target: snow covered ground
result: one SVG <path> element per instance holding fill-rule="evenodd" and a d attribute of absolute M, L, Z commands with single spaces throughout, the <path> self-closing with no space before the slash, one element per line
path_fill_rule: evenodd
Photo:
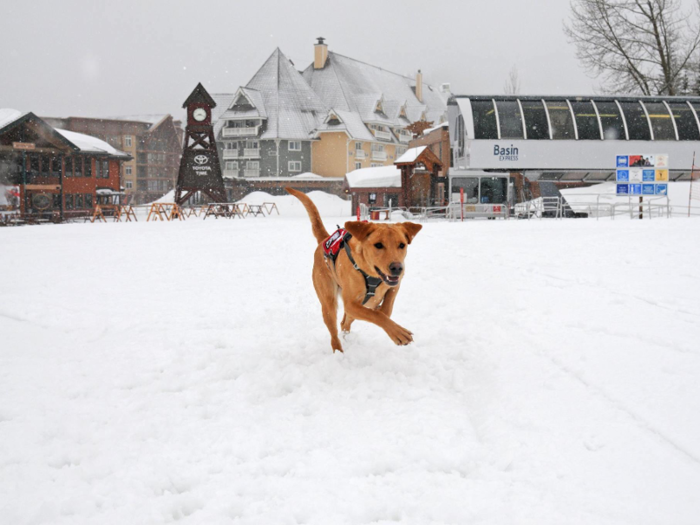
<path fill-rule="evenodd" d="M 700 253 L 698 220 L 611 221 L 575 220 L 427 223 L 409 249 L 406 280 L 395 307 L 395 320 L 415 332 L 415 344 L 397 348 L 379 328 L 358 321 L 344 343 L 346 353 L 333 355 L 310 277 L 314 243 L 307 218 L 283 216 L 264 219 L 85 224 L 0 229 L 0 524 L 388 524 L 696 524 L 700 515 Z M 328 216 L 328 229 L 345 219 Z"/>

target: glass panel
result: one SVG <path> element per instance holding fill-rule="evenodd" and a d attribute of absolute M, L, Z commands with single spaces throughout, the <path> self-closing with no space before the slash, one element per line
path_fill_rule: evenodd
<path fill-rule="evenodd" d="M 540 140 L 549 138 L 549 131 L 547 119 L 544 106 L 541 101 L 526 101 L 521 101 L 527 134 L 527 139 L 531 139 Z"/>
<path fill-rule="evenodd" d="M 523 137 L 523 124 L 519 106 L 516 101 L 496 101 L 501 133 L 501 138 L 522 139 Z"/>
<path fill-rule="evenodd" d="M 61 176 L 62 161 L 61 157 L 52 157 L 51 162 L 51 171 L 52 176 L 57 177 Z"/>
<path fill-rule="evenodd" d="M 597 140 L 601 139 L 597 116 L 595 110 L 591 101 L 571 101 L 571 105 L 574 113 L 578 132 L 578 140 Z"/>
<path fill-rule="evenodd" d="M 73 175 L 73 161 L 72 157 L 66 157 L 64 163 L 65 161 L 65 176 L 68 177 L 72 177 Z"/>
<path fill-rule="evenodd" d="M 89 209 L 91 209 L 93 208 L 92 199 L 92 194 L 86 194 L 85 197 L 85 207 Z"/>
<path fill-rule="evenodd" d="M 573 120 L 570 109 L 566 101 L 546 101 L 547 108 L 549 113 L 552 130 L 553 139 L 562 140 L 575 140 L 575 136 Z"/>
<path fill-rule="evenodd" d="M 75 177 L 82 177 L 82 172 L 83 158 L 78 157 L 80 158 L 75 158 L 74 165 L 74 173 Z"/>
<path fill-rule="evenodd" d="M 664 104 L 659 102 L 658 103 L 646 102 L 644 104 L 647 110 L 654 134 L 654 140 L 676 140 L 676 137 L 674 128 L 670 113 Z"/>
<path fill-rule="evenodd" d="M 623 121 L 620 111 L 617 105 L 614 101 L 595 101 L 599 113 L 600 119 L 603 129 L 603 136 L 605 140 L 624 140 L 626 139 Z"/>
<path fill-rule="evenodd" d="M 640 103 L 638 102 L 620 102 L 626 120 L 629 136 L 629 140 L 651 140 L 650 131 L 648 121 Z"/>
<path fill-rule="evenodd" d="M 694 114 L 688 104 L 680 102 L 669 102 L 668 104 L 670 108 L 678 130 L 679 140 L 700 140 L 700 134 Z"/>
<path fill-rule="evenodd" d="M 85 174 L 84 172 L 85 177 L 91 177 L 92 175 L 92 158 L 85 158 L 85 164 L 84 169 L 85 167 Z"/>
<path fill-rule="evenodd" d="M 497 125 L 494 106 L 492 101 L 476 101 L 472 100 L 471 103 L 474 122 L 474 131 L 476 139 L 498 139 L 497 129 Z"/>
<path fill-rule="evenodd" d="M 49 175 L 50 169 L 50 164 L 51 158 L 47 156 L 42 156 L 41 159 L 41 169 L 42 175 L 47 176 Z"/>
<path fill-rule="evenodd" d="M 507 179 L 503 177 L 485 177 L 481 179 L 481 203 L 505 203 L 507 194 Z"/>
<path fill-rule="evenodd" d="M 464 202 L 469 204 L 478 203 L 479 199 L 479 179 L 475 177 L 473 178 L 456 178 L 452 180 L 453 201 L 459 202 L 460 189 L 464 188 Z"/>

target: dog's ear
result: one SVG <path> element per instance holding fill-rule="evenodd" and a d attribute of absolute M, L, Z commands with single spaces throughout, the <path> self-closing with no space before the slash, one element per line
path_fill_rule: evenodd
<path fill-rule="evenodd" d="M 345 223 L 344 228 L 347 231 L 356 239 L 361 242 L 365 240 L 376 227 L 373 223 L 354 221 L 349 221 Z"/>
<path fill-rule="evenodd" d="M 413 239 L 422 228 L 422 225 L 409 222 L 404 222 L 398 224 L 403 230 L 406 234 L 408 239 L 408 244 L 410 244 Z"/>

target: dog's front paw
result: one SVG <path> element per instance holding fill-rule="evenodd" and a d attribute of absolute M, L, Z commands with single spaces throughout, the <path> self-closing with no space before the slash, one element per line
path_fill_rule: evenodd
<path fill-rule="evenodd" d="M 339 339 L 337 337 L 333 337 L 331 341 L 331 344 L 334 354 L 336 350 L 342 353 L 344 353 L 342 346 Z"/>
<path fill-rule="evenodd" d="M 398 345 L 407 345 L 413 341 L 412 333 L 410 331 L 395 323 L 387 329 L 387 333 L 394 343 Z"/>

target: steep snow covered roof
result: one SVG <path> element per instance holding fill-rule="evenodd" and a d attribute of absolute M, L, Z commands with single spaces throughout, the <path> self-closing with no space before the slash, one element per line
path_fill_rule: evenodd
<path fill-rule="evenodd" d="M 351 188 L 397 187 L 401 187 L 401 171 L 394 166 L 386 166 L 367 168 L 355 170 L 347 174 L 346 177 L 348 184 Z"/>
<path fill-rule="evenodd" d="M 280 138 L 285 139 L 299 139 L 308 140 L 317 123 L 318 117 L 325 116 L 327 108 L 305 81 L 286 56 L 277 48 L 247 84 L 237 92 L 246 96 L 251 103 L 252 109 L 244 105 L 239 111 L 232 107 L 221 116 L 221 120 L 236 118 L 266 118 L 266 129 L 261 138 L 266 139 Z"/>
<path fill-rule="evenodd" d="M 4 128 L 22 117 L 27 114 L 14 109 L 8 108 L 0 108 L 0 129 Z"/>
<path fill-rule="evenodd" d="M 403 127 L 408 124 L 405 119 L 399 117 L 399 109 L 405 105 L 407 117 L 411 122 L 420 120 L 423 115 L 438 120 L 446 111 L 446 100 L 443 94 L 428 84 L 423 83 L 423 102 L 419 101 L 414 92 L 415 79 L 385 70 L 333 52 L 329 52 L 325 68 L 315 70 L 312 63 L 304 72 L 303 76 L 316 93 L 328 106 L 337 110 L 352 111 L 361 115 L 363 122 L 385 122 L 390 125 Z M 383 114 L 375 111 L 378 101 L 382 102 Z"/>
<path fill-rule="evenodd" d="M 317 133 L 343 131 L 347 132 L 350 138 L 358 140 L 371 141 L 376 140 L 363 122 L 360 116 L 356 113 L 348 111 L 344 111 L 330 110 L 324 121 L 317 126 Z M 337 116 L 337 120 L 333 118 Z"/>
<path fill-rule="evenodd" d="M 121 151 L 116 149 L 107 143 L 97 138 L 80 133 L 60 129 L 56 129 L 57 132 L 63 136 L 80 149 L 81 152 L 102 153 L 117 157 L 129 157 L 129 155 Z"/>
<path fill-rule="evenodd" d="M 428 146 L 420 146 L 418 147 L 410 148 L 399 158 L 395 162 L 397 163 L 414 162 L 426 148 Z"/>

